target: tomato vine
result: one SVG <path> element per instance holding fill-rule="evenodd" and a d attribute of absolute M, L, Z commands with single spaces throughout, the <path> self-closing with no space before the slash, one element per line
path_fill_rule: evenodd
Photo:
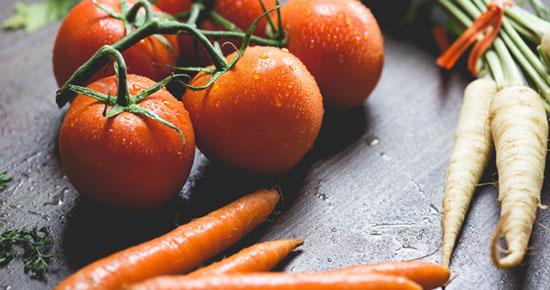
<path fill-rule="evenodd" d="M 260 19 L 267 16 L 276 9 L 278 15 L 280 5 L 268 11 L 266 10 L 245 32 L 239 31 L 216 31 L 202 30 L 197 28 L 196 22 L 201 12 L 206 8 L 201 0 L 193 4 L 188 14 L 189 16 L 187 22 L 181 22 L 173 18 L 160 14 L 153 13 L 151 4 L 145 0 L 139 0 L 131 7 L 123 17 L 127 21 L 136 19 L 139 11 L 144 10 L 145 18 L 142 24 L 114 44 L 105 46 L 100 49 L 79 68 L 72 75 L 65 84 L 60 87 L 56 93 L 56 102 L 61 108 L 75 96 L 74 87 L 84 85 L 97 71 L 110 63 L 114 55 L 113 51 L 122 52 L 150 35 L 165 34 L 189 34 L 202 45 L 211 57 L 215 67 L 213 71 L 198 67 L 179 68 L 180 71 L 196 72 L 201 71 L 212 73 L 210 81 L 205 86 L 195 87 L 183 83 L 188 89 L 195 90 L 205 89 L 212 85 L 216 79 L 233 67 L 251 41 L 257 44 L 279 47 L 285 47 L 286 39 L 281 37 L 283 28 L 279 28 L 275 38 L 263 38 L 252 35 Z M 210 41 L 209 37 L 216 39 L 221 37 L 243 40 L 238 55 L 232 61 L 227 61 L 221 51 Z M 119 80 L 121 88 L 125 86 L 125 80 Z M 126 0 L 121 0 L 121 5 L 126 5 Z M 225 20 L 227 25 L 231 25 L 229 21 Z M 126 68 L 119 67 L 120 71 Z"/>

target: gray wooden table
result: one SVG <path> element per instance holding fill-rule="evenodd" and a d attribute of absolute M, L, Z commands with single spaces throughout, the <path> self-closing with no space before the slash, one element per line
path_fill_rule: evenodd
<path fill-rule="evenodd" d="M 463 90 L 470 78 L 466 73 L 443 73 L 434 64 L 435 55 L 428 40 L 412 41 L 406 30 L 396 34 L 388 24 L 386 32 L 386 64 L 381 82 L 364 106 L 345 114 L 328 116 L 316 147 L 296 169 L 289 173 L 282 184 L 285 201 L 279 214 L 225 254 L 256 241 L 301 236 L 306 242 L 300 251 L 285 261 L 279 268 L 288 271 L 322 270 L 349 264 L 420 258 L 436 262 L 440 259 L 440 223 L 441 193 Z M 52 25 L 28 37 L 22 32 L 0 32 L 0 168 L 8 170 L 13 179 L 9 187 L 0 193 L 0 231 L 32 225 L 49 226 L 55 239 L 56 259 L 46 281 L 37 281 L 24 274 L 19 260 L 0 270 L 0 289 L 48 289 L 79 267 L 115 251 L 162 234 L 175 226 L 220 206 L 253 189 L 274 184 L 279 178 L 265 178 L 239 173 L 210 162 L 198 152 L 192 175 L 178 198 L 159 210 L 143 213 L 121 212 L 99 207 L 81 198 L 62 173 L 57 154 L 57 134 L 65 110 L 59 110 L 54 103 L 55 84 L 51 63 L 53 43 L 58 25 Z M 490 238 L 499 216 L 496 187 L 484 185 L 479 188 L 456 250 L 452 267 L 454 279 L 448 289 L 544 289 L 550 285 L 550 230 L 543 225 L 550 225 L 550 214 L 546 211 L 539 212 L 530 245 L 530 251 L 521 267 L 507 271 L 498 270 L 492 264 L 488 254 Z M 1 0 L 0 5 L 0 22 L 11 15 L 13 0 Z M 484 182 L 494 181 L 494 166 L 489 169 Z M 550 204 L 549 190 L 546 185 L 542 203 Z M 381 6 L 379 17 L 394 23 Z"/>

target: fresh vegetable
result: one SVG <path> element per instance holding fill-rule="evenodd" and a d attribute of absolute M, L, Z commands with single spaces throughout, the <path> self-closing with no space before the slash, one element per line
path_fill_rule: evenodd
<path fill-rule="evenodd" d="M 374 89 L 381 75 L 384 57 L 383 38 L 376 20 L 368 8 L 356 0 L 289 0 L 282 8 L 283 25 L 288 37 L 288 50 L 302 61 L 315 78 L 318 83 L 328 109 L 347 110 L 361 105 Z"/>
<path fill-rule="evenodd" d="M 165 202 L 177 193 L 188 177 L 194 158 L 195 151 L 193 130 L 189 116 L 182 104 L 163 88 L 147 96 L 145 93 L 156 84 L 150 79 L 135 75 L 128 75 L 128 92 L 130 101 L 128 106 L 122 106 L 109 97 L 110 101 L 106 103 L 90 96 L 81 94 L 90 90 L 111 96 L 119 94 L 117 78 L 113 76 L 96 81 L 90 85 L 75 98 L 69 109 L 60 129 L 59 144 L 60 157 L 64 172 L 75 187 L 80 193 L 100 203 L 118 207 L 139 209 L 155 207 Z M 135 97 L 144 98 L 137 102 Z"/>
<path fill-rule="evenodd" d="M 0 268 L 10 263 L 16 257 L 16 253 L 14 246 L 22 247 L 23 251 L 24 272 L 32 272 L 33 278 L 44 279 L 44 275 L 48 270 L 50 261 L 53 256 L 51 253 L 51 249 L 53 241 L 48 228 L 44 227 L 40 228 L 36 227 L 29 228 L 31 229 L 24 228 L 16 230 L 11 230 L 3 232 L 0 236 Z"/>
<path fill-rule="evenodd" d="M 28 34 L 35 32 L 48 24 L 56 21 L 64 17 L 69 11 L 79 0 L 45 0 L 35 3 L 26 4 L 20 1 L 15 1 L 15 14 L 3 22 L 3 27 L 7 29 L 16 29 L 23 28 Z"/>
<path fill-rule="evenodd" d="M 240 251 L 240 252 L 218 262 L 199 269 L 186 275 L 189 277 L 210 276 L 226 274 L 269 271 L 274 267 L 282 260 L 293 250 L 297 247 L 303 244 L 303 240 L 294 239 L 292 240 L 281 240 L 259 243 Z"/>
<path fill-rule="evenodd" d="M 497 91 L 496 83 L 492 79 L 485 78 L 475 80 L 466 87 L 459 119 L 455 135 L 455 142 L 447 175 L 443 200 L 443 250 L 442 265 L 449 266 L 452 253 L 458 236 L 474 193 L 487 164 L 493 146 L 492 142 L 489 115 L 489 108 L 492 100 Z"/>
<path fill-rule="evenodd" d="M 156 276 L 172 274 L 185 273 L 235 243 L 243 236 L 267 218 L 274 208 L 279 199 L 279 193 L 275 190 L 260 190 L 241 198 L 203 217 L 197 219 L 155 239 L 119 252 L 95 262 L 83 268 L 59 284 L 55 289 L 119 289 L 126 285 L 139 282 Z"/>
<path fill-rule="evenodd" d="M 252 274 L 239 274 L 192 278 L 184 276 L 163 276 L 151 279 L 138 284 L 125 288 L 129 290 L 160 290 L 164 289 L 181 290 L 216 290 L 220 289 L 229 290 L 337 290 L 343 289 L 350 290 L 394 290 L 398 289 L 403 290 L 421 290 L 421 286 L 405 278 L 372 273 L 364 274 L 338 273 L 309 273 L 305 274 L 263 273 L 256 273 Z"/>
<path fill-rule="evenodd" d="M 193 0 L 157 0 L 153 3 L 161 10 L 174 16 L 180 15 L 188 11 L 191 7 L 193 3 Z"/>
<path fill-rule="evenodd" d="M 0 170 L 0 191 L 6 189 L 8 185 L 8 184 L 11 180 L 11 179 L 10 175 L 9 177 L 6 171 Z"/>
<path fill-rule="evenodd" d="M 540 197 L 544 174 L 545 163 L 547 152 L 548 126 L 547 118 L 540 95 L 530 88 L 523 86 L 511 86 L 500 91 L 495 97 L 491 106 L 491 127 L 496 150 L 496 161 L 499 174 L 499 200 L 502 206 L 501 218 L 492 243 L 491 250 L 493 261 L 500 268 L 512 268 L 521 262 L 526 252 L 529 239 L 536 216 L 536 211 L 540 204 Z M 502 233 L 507 245 L 504 258 L 499 256 L 497 243 Z"/>
<path fill-rule="evenodd" d="M 371 264 L 350 266 L 334 270 L 336 272 L 343 272 L 352 274 L 357 273 L 365 273 L 363 274 L 373 273 L 398 276 L 404 277 L 421 285 L 423 289 L 432 289 L 445 286 L 449 279 L 450 275 L 447 267 L 435 264 L 419 261 L 406 261 L 402 262 L 389 262 L 377 264 Z"/>
<path fill-rule="evenodd" d="M 137 0 L 84 0 L 74 7 L 62 23 L 56 38 L 53 55 L 53 63 L 55 76 L 59 86 L 65 83 L 73 73 L 104 45 L 114 43 L 136 29 L 146 17 L 141 13 L 129 13 L 129 8 L 121 9 L 122 3 L 127 3 L 127 7 L 131 7 Z M 126 50 L 123 55 L 128 66 L 129 73 L 141 75 L 159 81 L 170 74 L 173 70 L 179 55 L 179 48 L 176 35 L 160 35 L 156 34 L 141 40 Z M 97 72 L 91 81 L 114 74 L 111 67 Z M 151 13 L 159 11 L 154 5 Z"/>
<path fill-rule="evenodd" d="M 320 128 L 323 116 L 322 98 L 315 80 L 300 61 L 288 52 L 277 48 L 256 46 L 247 49 L 233 69 L 222 75 L 209 90 L 197 91 L 188 90 L 183 97 L 183 101 L 190 114 L 197 133 L 197 145 L 209 159 L 220 161 L 229 165 L 256 173 L 267 174 L 276 174 L 286 171 L 298 163 L 314 144 Z M 199 73 L 189 84 L 193 86 L 200 86 L 206 84 L 211 76 L 205 73 Z M 235 58 L 234 53 L 227 58 Z"/>
<path fill-rule="evenodd" d="M 540 199 L 547 145 L 548 125 L 544 109 L 550 109 L 550 78 L 544 62 L 544 49 L 538 48 L 540 59 L 532 48 L 540 43 L 550 23 L 533 15 L 510 3 L 475 0 L 437 0 L 465 29 L 465 36 L 481 39 L 474 47 L 469 62 L 470 71 L 474 74 L 490 72 L 500 91 L 495 95 L 490 107 L 490 118 L 492 135 L 495 145 L 499 178 L 499 200 L 502 206 L 501 218 L 492 242 L 491 255 L 496 266 L 502 268 L 511 268 L 521 263 L 526 251 Z M 504 257 L 500 255 L 497 245 L 502 234 L 507 244 Z M 449 250 L 444 250 L 444 263 L 448 263 L 450 256 Z M 466 45 L 472 41 L 463 41 L 465 37 L 459 37 L 457 43 Z M 524 85 L 526 78 L 537 92 Z M 483 47 L 490 48 L 484 55 L 479 54 Z M 452 54 L 446 55 L 456 59 L 462 53 Z M 538 92 L 547 100 L 545 104 Z M 534 46 L 529 45 L 525 41 L 530 41 Z M 447 64 L 437 61 L 441 66 Z M 472 35 L 472 29 L 477 31 Z"/>

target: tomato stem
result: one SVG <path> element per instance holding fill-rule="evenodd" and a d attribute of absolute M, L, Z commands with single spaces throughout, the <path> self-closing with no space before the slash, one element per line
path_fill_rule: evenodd
<path fill-rule="evenodd" d="M 188 24 L 195 24 L 196 26 L 196 23 L 200 15 L 200 13 L 205 7 L 203 3 L 199 2 L 196 2 L 192 4 L 189 14 L 189 16 L 186 22 Z"/>
<path fill-rule="evenodd" d="M 134 22 L 136 18 L 137 14 L 142 7 L 145 11 L 145 22 L 149 22 L 151 18 L 153 15 L 152 5 L 146 0 L 140 0 L 134 4 L 127 12 L 125 16 L 128 22 Z"/>
<path fill-rule="evenodd" d="M 216 23 L 220 25 L 226 29 L 230 31 L 234 31 L 241 32 L 243 31 L 236 25 L 216 12 L 215 10 L 211 10 L 210 12 L 209 10 L 209 17 Z"/>

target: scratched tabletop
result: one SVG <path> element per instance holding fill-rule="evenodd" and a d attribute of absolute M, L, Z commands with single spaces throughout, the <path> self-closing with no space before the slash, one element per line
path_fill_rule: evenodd
<path fill-rule="evenodd" d="M 57 143 L 59 128 L 66 109 L 58 109 L 54 100 L 56 85 L 52 70 L 52 47 L 59 24 L 53 24 L 30 36 L 20 31 L 10 32 L 0 31 L 0 169 L 7 170 L 13 179 L 8 188 L 0 193 L 0 231 L 34 225 L 49 227 L 54 238 L 55 259 L 45 281 L 35 280 L 23 272 L 23 265 L 19 258 L 0 270 L 0 289 L 48 289 L 82 266 L 123 248 L 148 240 L 225 204 L 244 194 L 260 187 L 280 184 L 284 199 L 276 214 L 237 245 L 218 257 L 229 254 L 244 246 L 260 241 L 292 237 L 305 238 L 305 245 L 280 265 L 277 269 L 291 272 L 324 270 L 350 264 L 415 259 L 439 262 L 441 251 L 440 225 L 442 190 L 464 87 L 471 79 L 465 71 L 443 72 L 433 64 L 437 53 L 425 27 L 399 27 L 402 7 L 406 1 L 379 1 L 371 1 L 378 7 L 372 7 L 384 30 L 386 54 L 385 68 L 379 85 L 362 107 L 343 114 L 328 113 L 316 146 L 297 167 L 285 175 L 272 178 L 248 175 L 209 161 L 198 151 L 191 176 L 179 195 L 162 208 L 147 212 L 124 212 L 101 207 L 81 198 L 63 174 L 59 163 Z M 550 283 L 550 229 L 550 213 L 539 211 L 528 254 L 520 267 L 506 271 L 495 269 L 488 255 L 490 239 L 499 217 L 494 163 L 488 170 L 475 196 L 452 262 L 453 281 L 447 289 L 546 289 Z M 0 0 L 0 21 L 7 19 L 12 12 L 14 0 Z M 545 182 L 541 200 L 550 205 L 549 182 Z"/>

